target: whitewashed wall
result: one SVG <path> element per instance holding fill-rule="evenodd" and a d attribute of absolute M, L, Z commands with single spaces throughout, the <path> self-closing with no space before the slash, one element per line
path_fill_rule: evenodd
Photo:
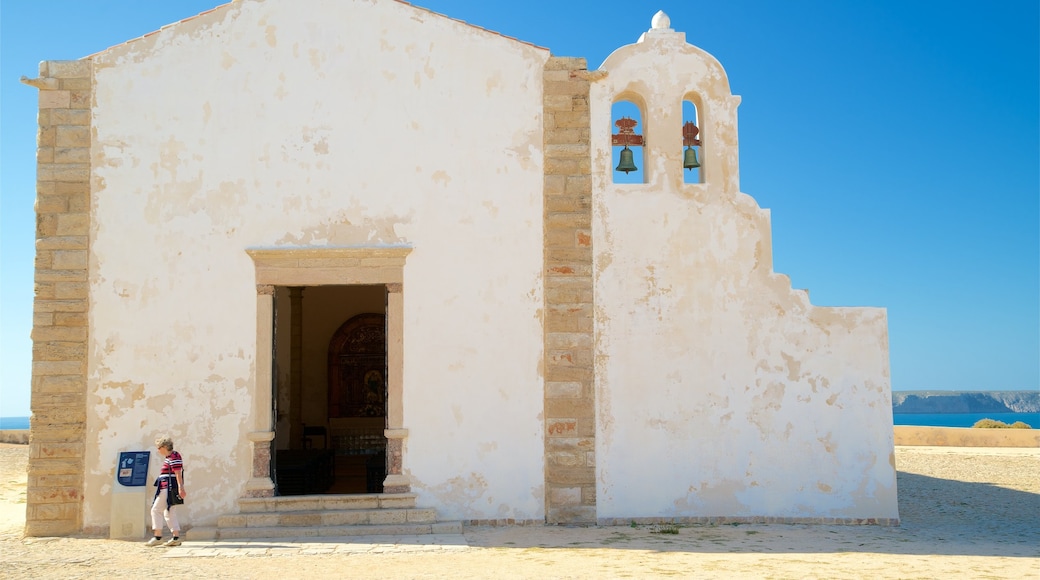
<path fill-rule="evenodd" d="M 195 525 L 212 524 L 217 515 L 234 511 L 250 470 L 251 387 L 255 373 L 256 314 L 253 264 L 244 249 L 256 247 L 315 247 L 401 244 L 414 246 L 404 270 L 404 426 L 410 430 L 403 464 L 422 505 L 437 507 L 444 518 L 539 518 L 544 514 L 541 357 L 542 251 L 542 69 L 549 52 L 397 2 L 310 0 L 305 7 L 288 0 L 242 0 L 96 55 L 90 277 L 89 431 L 97 436 L 87 451 L 85 526 L 105 524 L 116 456 L 121 449 L 149 449 L 156 432 L 170 432 L 185 457 L 189 497 L 182 520 Z"/>
<path fill-rule="evenodd" d="M 609 75 L 592 85 L 595 310 L 598 504 L 598 518 L 669 517 L 897 518 L 886 313 L 881 308 L 824 308 L 811 305 L 806 292 L 791 289 L 788 277 L 773 273 L 769 214 L 739 190 L 736 109 L 740 97 L 731 96 L 725 72 L 717 61 L 660 20 L 638 43 L 618 49 L 601 67 Z M 623 185 L 612 183 L 610 154 L 611 104 L 620 98 L 645 103 L 647 184 Z M 699 98 L 704 184 L 682 183 L 682 100 Z"/>

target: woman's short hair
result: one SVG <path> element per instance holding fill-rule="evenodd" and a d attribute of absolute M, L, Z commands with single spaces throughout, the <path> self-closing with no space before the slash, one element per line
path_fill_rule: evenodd
<path fill-rule="evenodd" d="M 165 435 L 160 435 L 155 439 L 155 443 L 156 447 L 164 447 L 171 451 L 175 450 L 173 440 L 169 436 Z"/>

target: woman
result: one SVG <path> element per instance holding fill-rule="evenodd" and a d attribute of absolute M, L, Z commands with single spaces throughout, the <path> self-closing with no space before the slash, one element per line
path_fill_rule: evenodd
<path fill-rule="evenodd" d="M 161 545 L 167 547 L 182 545 L 179 537 L 180 527 L 173 506 L 183 503 L 186 494 L 183 481 L 183 462 L 180 454 L 174 450 L 173 440 L 163 434 L 154 441 L 159 453 L 164 459 L 160 474 L 155 483 L 157 488 L 151 511 L 154 537 L 145 544 L 150 547 Z M 162 543 L 163 516 L 173 535 L 169 541 Z"/>

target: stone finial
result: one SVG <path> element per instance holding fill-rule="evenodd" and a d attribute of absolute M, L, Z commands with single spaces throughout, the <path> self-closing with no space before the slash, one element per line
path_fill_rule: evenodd
<path fill-rule="evenodd" d="M 649 36 L 655 36 L 660 37 L 674 34 L 674 32 L 670 27 L 670 19 L 664 11 L 659 10 L 653 17 L 651 21 L 651 28 L 642 34 L 636 43 L 641 43 Z"/>
<path fill-rule="evenodd" d="M 670 29 L 670 19 L 663 10 L 659 10 L 652 18 L 651 25 L 652 29 L 657 30 L 666 30 Z"/>

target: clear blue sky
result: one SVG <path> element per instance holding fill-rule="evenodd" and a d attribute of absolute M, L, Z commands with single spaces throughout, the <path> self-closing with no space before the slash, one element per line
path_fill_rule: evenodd
<path fill-rule="evenodd" d="M 790 275 L 796 288 L 809 288 L 814 304 L 888 307 L 893 390 L 1036 390 L 1040 384 L 1040 234 L 1040 63 L 1039 14 L 1036 0 L 949 0 L 795 1 L 595 0 L 500 2 L 469 0 L 418 0 L 415 4 L 551 49 L 556 56 L 584 56 L 595 69 L 614 48 L 636 41 L 660 8 L 687 40 L 715 55 L 727 70 L 734 93 L 744 97 L 739 112 L 742 189 L 772 211 L 775 270 Z M 0 93 L 2 97 L 0 252 L 0 417 L 29 415 L 33 273 L 36 90 L 18 83 L 21 75 L 36 77 L 38 61 L 80 58 L 220 4 L 219 0 L 134 1 L 4 0 L 0 6 Z M 297 2 L 304 11 L 309 0 L 267 0 Z"/>

